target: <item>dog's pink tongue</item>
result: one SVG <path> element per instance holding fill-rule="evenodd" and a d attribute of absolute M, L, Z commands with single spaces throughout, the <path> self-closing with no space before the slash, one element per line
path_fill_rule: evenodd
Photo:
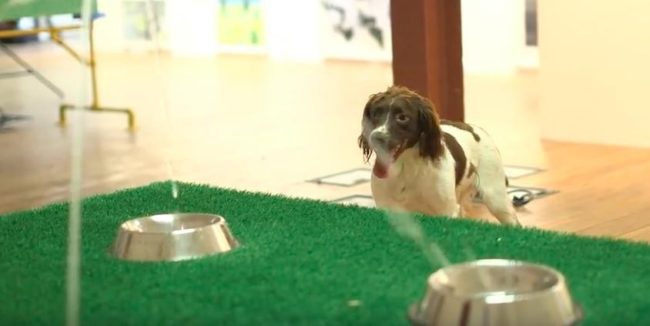
<path fill-rule="evenodd" d="M 373 168 L 373 172 L 375 176 L 382 179 L 387 177 L 388 173 L 388 166 L 378 160 L 376 160 L 376 161 Z"/>

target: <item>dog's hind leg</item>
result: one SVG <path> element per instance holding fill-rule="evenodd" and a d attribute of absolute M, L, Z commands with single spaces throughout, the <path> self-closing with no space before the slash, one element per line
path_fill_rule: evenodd
<path fill-rule="evenodd" d="M 466 189 L 462 191 L 459 197 L 460 216 L 465 217 L 471 217 L 468 215 L 471 211 L 471 209 L 473 204 L 473 200 L 474 196 L 477 191 L 474 186 L 471 186 Z"/>
<path fill-rule="evenodd" d="M 477 167 L 478 181 L 477 187 L 483 202 L 491 213 L 503 224 L 512 225 L 520 225 L 516 212 L 507 194 L 506 179 L 504 171 L 500 161 L 484 161 Z"/>

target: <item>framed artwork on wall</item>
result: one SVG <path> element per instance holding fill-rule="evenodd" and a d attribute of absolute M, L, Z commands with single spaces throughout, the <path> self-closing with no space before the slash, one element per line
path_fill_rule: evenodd
<path fill-rule="evenodd" d="M 321 0 L 323 20 L 324 24 L 323 29 L 324 57 L 334 59 L 349 59 L 379 61 L 390 61 L 392 57 L 392 52 L 390 20 L 390 0 Z"/>
<path fill-rule="evenodd" d="M 263 52 L 266 43 L 265 20 L 262 0 L 219 0 L 217 7 L 217 39 L 219 52 Z"/>
<path fill-rule="evenodd" d="M 166 18 L 166 2 L 163 0 L 121 0 L 122 33 L 124 50 L 131 51 L 151 50 L 159 46 L 163 49 L 166 49 L 168 40 Z M 107 17 L 114 19 L 111 15 Z M 156 33 L 158 38 L 156 41 Z"/>

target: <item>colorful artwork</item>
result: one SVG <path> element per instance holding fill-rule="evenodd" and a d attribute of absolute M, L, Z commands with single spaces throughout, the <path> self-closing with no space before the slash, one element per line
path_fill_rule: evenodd
<path fill-rule="evenodd" d="M 218 39 L 220 44 L 225 45 L 238 45 L 259 46 L 265 43 L 263 12 L 261 4 L 261 0 L 219 0 L 218 31 Z"/>

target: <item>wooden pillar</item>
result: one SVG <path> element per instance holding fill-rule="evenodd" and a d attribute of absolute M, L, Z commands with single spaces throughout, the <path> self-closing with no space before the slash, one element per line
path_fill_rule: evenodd
<path fill-rule="evenodd" d="M 464 121 L 461 21 L 460 0 L 391 0 L 391 18 L 393 57 L 393 76 L 394 84 L 407 87 L 432 100 L 442 119 Z"/>

